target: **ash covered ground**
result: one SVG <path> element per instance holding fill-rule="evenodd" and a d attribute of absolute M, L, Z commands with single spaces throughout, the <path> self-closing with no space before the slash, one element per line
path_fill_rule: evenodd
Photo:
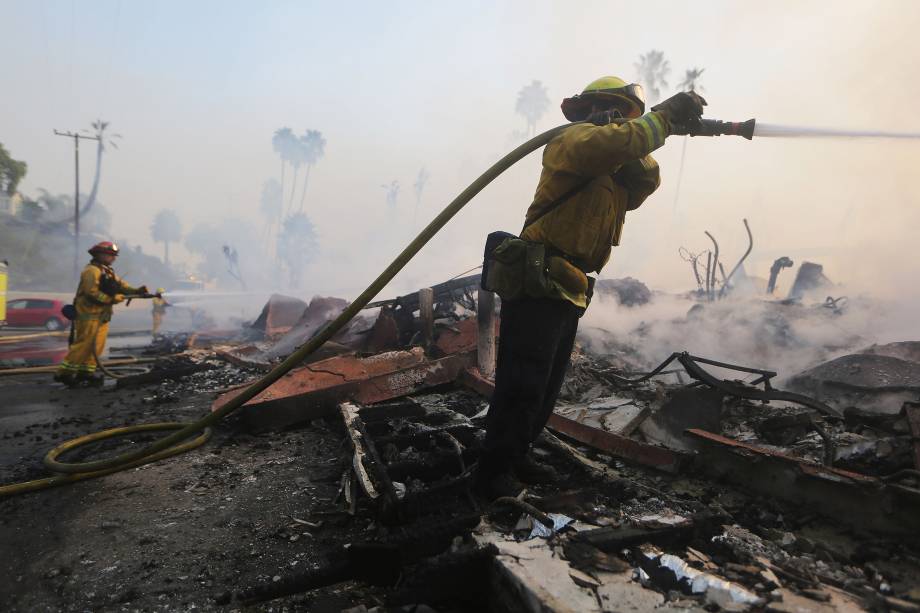
<path fill-rule="evenodd" d="M 72 485 L 2 500 L 3 586 L 0 607 L 8 611 L 174 611 L 222 609 L 214 601 L 223 593 L 310 564 L 324 544 L 346 540 L 367 529 L 367 522 L 343 521 L 341 513 L 325 514 L 338 489 L 341 436 L 335 425 L 320 421 L 296 431 L 256 435 L 241 432 L 230 422 L 218 426 L 209 445 L 179 458 Z M 46 376 L 3 381 L 5 399 L 2 420 L 2 482 L 9 483 L 46 475 L 40 460 L 49 447 L 78 435 L 128 423 L 168 420 L 187 421 L 209 410 L 212 395 L 207 386 L 247 379 L 234 367 L 225 364 L 221 372 L 188 377 L 194 381 L 130 390 L 65 390 L 49 384 Z M 151 437 L 138 437 L 115 445 L 99 444 L 85 454 L 99 457 L 149 442 Z M 353 599 L 342 592 L 328 595 L 334 611 L 349 606 Z M 291 600 L 301 610 L 315 610 L 317 596 Z"/>
<path fill-rule="evenodd" d="M 747 309 L 668 297 L 667 309 L 617 306 L 619 328 L 604 321 L 604 309 L 585 323 L 557 409 L 557 417 L 640 445 L 638 456 L 586 442 L 557 424 L 537 445 L 536 454 L 561 474 L 556 484 L 530 487 L 524 499 L 541 511 L 575 520 L 549 539 L 527 538 L 534 521 L 519 509 L 496 509 L 463 494 L 394 524 L 377 501 L 358 495 L 349 506 L 343 480 L 346 474 L 357 494 L 352 433 L 335 410 L 262 432 L 241 415 L 220 422 L 207 445 L 174 458 L 100 478 L 0 500 L 0 544 L 4 551 L 0 606 L 9 611 L 364 610 L 422 611 L 528 610 L 526 590 L 544 594 L 543 606 L 559 611 L 557 596 L 572 610 L 767 610 L 771 611 L 920 610 L 920 561 L 915 534 L 898 524 L 917 509 L 908 408 L 918 395 L 916 343 L 874 344 L 865 333 L 818 334 L 821 329 L 850 330 L 844 314 L 822 306 L 757 303 Z M 5 402 L 0 414 L 0 481 L 10 483 L 47 476 L 40 459 L 51 446 L 80 435 L 130 423 L 193 420 L 209 411 L 217 396 L 263 372 L 239 366 L 250 355 L 255 369 L 276 339 L 234 346 L 231 364 L 211 349 L 197 349 L 153 364 L 151 370 L 191 372 L 133 387 L 66 390 L 42 374 L 0 378 Z M 408 498 L 423 499 L 431 489 L 467 476 L 482 440 L 484 397 L 457 380 L 360 409 L 368 437 L 381 441 L 382 462 Z M 378 581 L 352 569 L 339 581 L 269 599 L 283 587 L 328 569 L 346 544 L 401 542 L 410 551 L 422 535 L 436 532 L 470 514 L 483 517 L 480 524 L 450 533 L 441 553 L 402 559 L 396 582 Z M 653 367 L 669 343 L 677 350 L 779 371 L 776 382 L 819 403 L 764 402 L 738 397 L 737 390 L 763 389 L 755 374 L 712 368 L 735 393 L 692 383 L 686 374 L 668 373 L 634 386 L 620 380 Z M 826 501 L 815 500 L 810 481 L 782 482 L 799 463 L 836 470 L 834 480 L 867 479 L 858 487 L 827 490 Z M 457 573 L 445 582 L 444 565 L 494 546 L 488 564 L 504 581 Z M 104 457 L 147 444 L 153 436 L 138 436 L 91 445 L 65 457 L 70 460 Z M 729 452 L 685 435 L 693 427 L 784 457 Z M 393 339 L 419 340 L 399 315 L 377 319 L 394 328 Z M 454 344 L 468 309 L 435 325 Z M 646 465 L 660 451 L 680 460 L 680 470 Z M 183 350 L 188 339 L 176 338 L 159 348 L 164 354 Z M 703 345 L 727 328 L 736 332 L 721 343 Z M 793 357 L 780 368 L 769 357 Z"/>

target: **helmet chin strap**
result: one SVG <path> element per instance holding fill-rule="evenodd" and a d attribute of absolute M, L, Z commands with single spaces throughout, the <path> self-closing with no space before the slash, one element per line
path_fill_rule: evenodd
<path fill-rule="evenodd" d="M 592 106 L 592 112 L 588 115 L 587 120 L 592 122 L 596 125 L 605 125 L 614 122 L 626 120 L 621 110 L 615 106 L 609 106 L 606 108 L 598 108 L 597 104 Z"/>
<path fill-rule="evenodd" d="M 603 112 L 608 113 L 611 119 L 626 119 L 619 107 L 615 104 L 601 105 L 594 103 L 589 116 L 594 114 Z"/>

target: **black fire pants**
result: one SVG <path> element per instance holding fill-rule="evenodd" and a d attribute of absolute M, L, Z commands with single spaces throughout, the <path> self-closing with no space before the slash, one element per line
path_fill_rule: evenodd
<path fill-rule="evenodd" d="M 480 475 L 487 476 L 507 470 L 511 464 L 525 455 L 533 441 L 538 437 L 553 411 L 569 362 L 582 309 L 565 300 L 544 298 L 540 299 L 526 299 L 501 303 L 500 335 L 495 378 L 495 388 L 486 420 L 487 428 L 484 448 L 479 467 Z"/>

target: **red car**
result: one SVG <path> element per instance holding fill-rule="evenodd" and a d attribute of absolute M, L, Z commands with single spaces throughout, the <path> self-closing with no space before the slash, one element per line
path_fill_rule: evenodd
<path fill-rule="evenodd" d="M 52 331 L 64 329 L 69 323 L 60 312 L 65 303 L 61 300 L 40 298 L 21 298 L 7 301 L 7 326 L 33 327 L 40 326 Z"/>

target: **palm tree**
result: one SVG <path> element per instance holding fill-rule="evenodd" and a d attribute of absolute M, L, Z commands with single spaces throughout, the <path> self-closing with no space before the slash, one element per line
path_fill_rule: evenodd
<path fill-rule="evenodd" d="M 99 119 L 91 124 L 95 136 L 97 140 L 96 163 L 96 167 L 92 187 L 90 193 L 81 209 L 80 216 L 87 214 L 92 208 L 96 201 L 101 174 L 101 167 L 102 155 L 105 149 L 107 139 L 105 132 L 110 123 Z M 108 137 L 108 144 L 116 149 L 118 148 L 117 144 L 113 139 L 121 139 L 121 134 L 113 134 Z M 86 129 L 82 132 L 88 132 Z"/>
<path fill-rule="evenodd" d="M 425 167 L 422 167 L 419 172 L 416 181 L 413 186 L 416 198 L 416 203 L 413 224 L 415 224 L 423 192 L 430 178 L 430 175 Z"/>
<path fill-rule="evenodd" d="M 678 86 L 679 91 L 701 91 L 704 89 L 699 84 L 699 80 L 705 68 L 691 68 L 686 70 L 684 78 Z M 673 206 L 675 214 L 678 212 L 678 205 L 686 154 L 686 150 L 689 137 L 684 135 L 682 146 L 680 162 L 676 184 L 674 202 Z"/>
<path fill-rule="evenodd" d="M 277 224 L 280 224 L 283 206 L 283 196 L 281 184 L 275 179 L 270 179 L 263 182 L 260 200 L 260 212 L 265 220 L 266 228 L 266 239 L 270 241 L 272 228 Z"/>
<path fill-rule="evenodd" d="M 544 115 L 550 104 L 546 88 L 539 80 L 533 80 L 530 85 L 523 87 L 518 94 L 516 105 L 516 112 L 524 117 L 527 123 L 527 133 L 531 136 L 535 135 L 536 125 L 537 121 Z"/>
<path fill-rule="evenodd" d="M 284 127 L 276 130 L 272 138 L 272 146 L 275 153 L 279 155 L 281 162 L 281 187 L 283 191 L 284 182 L 285 166 L 289 160 L 291 152 L 291 144 L 295 138 L 292 130 L 288 127 Z"/>
<path fill-rule="evenodd" d="M 324 156 L 324 152 L 326 141 L 320 131 L 316 130 L 306 130 L 304 134 L 300 137 L 300 144 L 302 148 L 303 160 L 306 167 L 302 190 L 299 212 L 303 212 L 305 194 L 311 170 L 314 165 Z"/>
<path fill-rule="evenodd" d="M 649 94 L 649 105 L 656 103 L 660 98 L 662 87 L 668 87 L 666 78 L 670 71 L 670 67 L 668 62 L 664 57 L 663 51 L 652 50 L 645 54 L 639 56 L 639 60 L 635 65 L 640 81 Z"/>
<path fill-rule="evenodd" d="M 288 160 L 293 169 L 293 174 L 288 205 L 286 209 L 289 215 L 293 209 L 293 202 L 299 170 L 305 161 L 305 151 L 302 142 L 295 137 L 291 143 L 290 148 L 290 155 Z"/>
<path fill-rule="evenodd" d="M 678 85 L 678 89 L 681 91 L 703 91 L 703 88 L 698 83 L 700 77 L 705 69 L 701 68 L 686 69 L 684 78 Z"/>
<path fill-rule="evenodd" d="M 316 248 L 316 234 L 314 225 L 305 213 L 297 213 L 286 218 L 279 233 L 278 242 L 278 255 L 288 268 L 291 287 L 295 289 L 299 287 L 303 272 Z"/>
<path fill-rule="evenodd" d="M 182 235 L 181 227 L 181 223 L 175 212 L 167 209 L 163 209 L 157 213 L 151 226 L 151 230 L 152 238 L 157 242 L 163 242 L 165 250 L 164 259 L 167 266 L 169 265 L 169 243 L 179 241 Z"/>

